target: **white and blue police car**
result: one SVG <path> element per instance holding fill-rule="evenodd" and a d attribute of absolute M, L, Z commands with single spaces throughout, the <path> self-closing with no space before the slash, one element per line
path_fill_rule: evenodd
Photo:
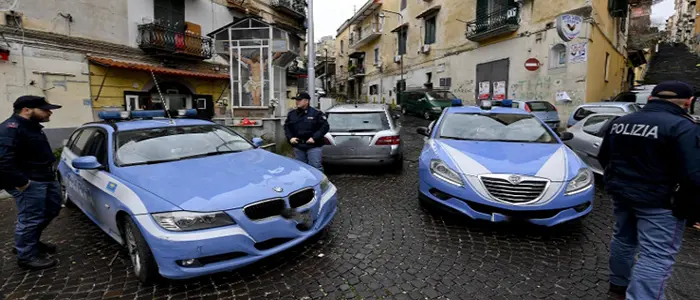
<path fill-rule="evenodd" d="M 571 133 L 564 132 L 559 135 L 530 112 L 510 107 L 508 101 L 502 101 L 501 107 L 492 107 L 491 101 L 483 101 L 480 106 L 452 107 L 445 110 L 442 115 L 427 128 L 418 128 L 418 133 L 428 137 L 419 159 L 419 195 L 421 202 L 429 207 L 437 206 L 458 212 L 474 219 L 493 222 L 522 221 L 549 227 L 583 217 L 593 211 L 594 177 L 589 167 L 561 141 L 573 138 Z"/>
<path fill-rule="evenodd" d="M 248 140 L 226 127 L 208 121 L 189 118 L 196 115 L 196 110 L 181 110 L 176 118 L 166 118 L 162 111 L 100 112 L 101 121 L 86 124 L 75 130 L 66 144 L 59 163 L 59 174 L 65 200 L 78 207 L 105 232 L 128 249 L 135 273 L 142 282 L 149 282 L 161 276 L 172 279 L 184 279 L 239 268 L 297 245 L 327 227 L 337 212 L 336 188 L 321 172 L 310 166 L 262 149 L 262 138 Z"/>

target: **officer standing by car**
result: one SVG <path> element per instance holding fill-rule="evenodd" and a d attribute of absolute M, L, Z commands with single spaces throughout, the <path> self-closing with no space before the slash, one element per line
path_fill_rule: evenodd
<path fill-rule="evenodd" d="M 691 85 L 678 81 L 667 81 L 659 84 L 653 89 L 648 102 L 641 111 L 618 118 L 608 126 L 600 150 L 599 161 L 604 168 L 605 186 L 613 200 L 615 223 L 611 244 L 610 271 L 610 292 L 629 299 L 663 299 L 665 282 L 670 277 L 675 258 L 680 249 L 686 220 L 693 218 L 692 213 L 699 213 L 691 208 L 697 205 L 700 186 L 700 129 L 687 112 L 689 100 L 695 95 Z M 638 250 L 638 260 L 634 262 Z"/>
<path fill-rule="evenodd" d="M 56 250 L 56 246 L 40 241 L 42 233 L 53 219 L 61 212 L 61 197 L 60 186 L 56 179 L 54 167 L 55 157 L 40 123 L 48 122 L 52 114 L 51 110 L 62 108 L 61 106 L 50 104 L 43 97 L 35 96 L 21 96 L 14 102 L 14 114 L 0 125 L 0 189 L 4 189 L 14 197 L 18 211 L 18 217 L 15 232 L 15 246 L 13 251 L 17 256 L 19 266 L 28 269 L 44 269 L 56 265 L 56 260 L 49 258 L 47 254 L 53 254 Z"/>
<path fill-rule="evenodd" d="M 324 144 L 324 136 L 329 130 L 329 125 L 324 114 L 320 111 L 310 106 L 310 96 L 307 92 L 302 92 L 292 99 L 296 100 L 297 109 L 290 111 L 287 116 L 284 127 L 286 137 L 293 148 L 296 159 L 312 166 L 323 172 L 322 159 L 322 148 Z"/>

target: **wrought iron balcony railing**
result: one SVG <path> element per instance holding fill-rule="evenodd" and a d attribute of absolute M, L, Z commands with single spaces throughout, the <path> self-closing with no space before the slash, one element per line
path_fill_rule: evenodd
<path fill-rule="evenodd" d="M 520 10 L 519 6 L 508 6 L 503 9 L 493 11 L 489 13 L 477 13 L 477 18 L 474 20 L 466 24 L 466 38 L 473 41 L 480 41 L 503 34 L 517 31 L 520 25 Z"/>
<path fill-rule="evenodd" d="M 306 0 L 272 0 L 271 3 L 273 8 L 274 8 L 289 14 L 297 18 L 306 18 Z"/>
<path fill-rule="evenodd" d="M 178 31 L 165 26 L 151 23 L 149 24 L 138 25 L 138 44 L 141 49 L 150 53 L 158 55 L 163 55 L 201 59 L 208 59 L 212 57 L 213 51 L 213 42 L 211 38 L 201 36 L 193 33 Z"/>

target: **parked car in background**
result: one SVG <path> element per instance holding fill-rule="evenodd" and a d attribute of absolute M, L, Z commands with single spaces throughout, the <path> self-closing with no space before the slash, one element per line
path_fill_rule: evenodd
<path fill-rule="evenodd" d="M 590 115 L 598 113 L 628 113 L 640 111 L 642 107 L 638 104 L 633 102 L 597 102 L 593 103 L 586 103 L 579 106 L 572 112 L 567 122 L 567 128 L 572 126 Z"/>
<path fill-rule="evenodd" d="M 419 159 L 419 198 L 421 203 L 429 207 L 440 206 L 449 208 L 471 218 L 493 222 L 522 221 L 549 227 L 583 217 L 593 210 L 594 186 L 593 174 L 583 161 L 561 141 L 572 138 L 568 132 L 557 134 L 531 113 L 519 109 L 487 106 L 490 101 L 482 101 L 482 107 L 458 107 L 448 108 L 440 119 L 434 122 L 428 127 L 419 128 L 417 132 L 428 138 Z"/>
<path fill-rule="evenodd" d="M 403 150 L 400 135 L 400 126 L 398 122 L 399 115 L 394 115 L 390 110 L 389 106 L 381 104 L 345 104 L 335 106 L 326 111 L 326 115 L 330 130 L 325 136 L 325 144 L 323 148 L 323 162 L 327 165 L 389 165 L 395 170 L 401 170 L 403 166 Z"/>
<path fill-rule="evenodd" d="M 630 91 L 621 93 L 612 98 L 611 102 L 622 102 L 635 103 L 643 107 L 647 102 L 652 90 L 657 85 L 641 85 L 633 87 Z"/>
<path fill-rule="evenodd" d="M 399 94 L 399 102 L 401 106 L 401 110 L 404 115 L 412 114 L 422 116 L 424 119 L 429 120 L 436 118 L 441 115 L 442 112 L 445 108 L 453 106 L 463 106 L 462 100 L 456 97 L 453 93 L 448 90 L 438 89 L 413 89 L 411 90 L 407 90 Z"/>
<path fill-rule="evenodd" d="M 534 115 L 540 119 L 545 123 L 551 128 L 555 130 L 559 128 L 561 121 L 556 108 L 554 105 L 547 101 L 541 101 L 515 100 L 505 100 L 501 101 L 494 101 L 494 106 L 503 106 L 503 101 L 506 101 L 506 106 L 515 108 L 519 108 L 532 113 Z M 507 101 L 512 101 L 512 105 L 508 106 Z"/>
<path fill-rule="evenodd" d="M 599 150 L 608 124 L 621 116 L 628 114 L 625 112 L 620 112 L 616 113 L 600 113 L 590 115 L 566 130 L 574 135 L 573 139 L 567 141 L 564 143 L 575 152 L 592 170 L 596 174 L 603 175 L 604 169 L 598 161 Z"/>

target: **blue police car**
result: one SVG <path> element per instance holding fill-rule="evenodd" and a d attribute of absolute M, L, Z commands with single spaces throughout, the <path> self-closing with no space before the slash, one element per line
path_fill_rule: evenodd
<path fill-rule="evenodd" d="M 593 206 L 594 186 L 594 176 L 588 166 L 561 141 L 574 137 L 569 133 L 557 134 L 541 120 L 528 111 L 509 107 L 491 107 L 491 101 L 483 101 L 480 107 L 452 107 L 445 110 L 442 115 L 427 128 L 419 128 L 418 133 L 428 137 L 419 159 L 419 196 L 422 203 L 431 207 L 436 205 L 446 207 L 476 219 L 498 222 L 518 220 L 549 227 L 582 217 L 591 212 Z M 506 102 L 500 106 L 509 106 Z"/>
<path fill-rule="evenodd" d="M 187 118 L 196 116 L 196 110 L 181 110 L 178 117 L 165 119 L 163 111 L 100 112 L 101 121 L 85 124 L 74 132 L 64 148 L 59 165 L 59 174 L 65 200 L 77 206 L 106 233 L 128 249 L 135 273 L 142 282 L 148 282 L 160 276 L 173 279 L 184 279 L 238 268 L 297 245 L 322 230 L 331 222 L 337 211 L 336 188 L 322 173 L 307 165 L 262 149 L 262 140 L 257 138 L 250 142 L 230 129 L 208 121 Z"/>

